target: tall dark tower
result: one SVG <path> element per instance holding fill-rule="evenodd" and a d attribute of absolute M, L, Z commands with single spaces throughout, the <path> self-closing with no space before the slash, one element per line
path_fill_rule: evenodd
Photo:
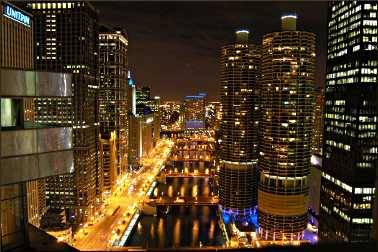
<path fill-rule="evenodd" d="M 311 149 L 315 77 L 315 34 L 296 30 L 296 16 L 292 15 L 282 16 L 282 31 L 267 34 L 263 37 L 261 73 L 262 98 L 261 139 L 259 165 L 261 173 L 258 194 L 258 213 L 261 238 L 269 240 L 298 240 L 302 238 L 307 223 L 308 185 L 308 176 L 310 172 Z"/>
<path fill-rule="evenodd" d="M 323 157 L 320 200 L 320 214 L 319 233 L 322 240 L 337 240 L 349 242 L 364 242 L 372 239 L 371 234 L 373 219 L 373 203 L 375 187 L 377 152 L 376 132 L 377 116 L 377 2 L 349 1 L 336 1 L 329 6 L 328 17 L 328 43 L 324 122 Z"/>
<path fill-rule="evenodd" d="M 96 181 L 98 162 L 98 143 L 99 139 L 98 124 L 98 83 L 97 79 L 98 35 L 97 12 L 89 2 L 69 1 L 32 1 L 27 3 L 27 7 L 33 15 L 34 23 L 34 56 L 35 68 L 40 71 L 72 72 L 72 101 L 67 101 L 56 99 L 41 98 L 36 105 L 38 114 L 39 109 L 49 112 L 41 115 L 36 119 L 41 123 L 53 123 L 57 125 L 68 125 L 73 127 L 74 163 L 74 174 L 53 177 L 48 179 L 46 185 L 46 196 L 48 205 L 52 208 L 73 210 L 76 222 L 84 221 L 94 213 L 98 202 L 96 193 Z"/>
<path fill-rule="evenodd" d="M 220 77 L 221 81 L 221 101 L 223 110 L 221 128 L 222 134 L 220 176 L 220 203 L 224 211 L 236 216 L 242 216 L 249 215 L 257 204 L 257 184 L 258 174 L 257 170 L 258 144 L 259 95 L 259 90 L 258 81 L 260 58 L 261 57 L 259 48 L 255 45 L 248 43 L 249 30 L 240 30 L 236 32 L 237 41 L 235 43 L 222 47 L 220 62 L 221 73 Z"/>

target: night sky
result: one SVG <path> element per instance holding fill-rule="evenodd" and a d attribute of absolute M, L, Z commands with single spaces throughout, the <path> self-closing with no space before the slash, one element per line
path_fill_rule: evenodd
<path fill-rule="evenodd" d="M 129 65 L 138 86 L 146 85 L 151 87 L 153 95 L 160 95 L 163 100 L 182 100 L 185 95 L 195 94 L 200 91 L 208 93 L 210 100 L 217 100 L 219 96 L 219 50 L 223 45 L 234 42 L 234 31 L 239 28 L 246 28 L 250 30 L 251 42 L 260 44 L 263 34 L 275 31 L 280 31 L 281 14 L 294 12 L 298 14 L 297 29 L 313 32 L 317 35 L 317 65 L 316 86 L 324 86 L 326 55 L 326 28 L 327 2 L 299 2 L 294 1 L 286 2 L 277 2 L 163 2 L 94 2 L 95 7 L 99 10 L 99 22 L 111 27 L 118 26 L 126 30 L 129 40 Z"/>

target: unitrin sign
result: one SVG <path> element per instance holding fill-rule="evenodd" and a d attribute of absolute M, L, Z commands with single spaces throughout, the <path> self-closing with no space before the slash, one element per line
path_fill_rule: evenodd
<path fill-rule="evenodd" d="M 26 15 L 25 14 L 9 5 L 4 5 L 4 16 L 5 16 L 26 26 L 29 27 L 30 27 L 30 17 Z"/>

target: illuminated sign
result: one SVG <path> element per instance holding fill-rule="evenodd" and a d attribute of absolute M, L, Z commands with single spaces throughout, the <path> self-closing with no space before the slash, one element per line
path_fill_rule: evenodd
<path fill-rule="evenodd" d="M 3 14 L 7 17 L 28 27 L 30 27 L 30 21 L 31 23 L 30 17 L 24 14 L 20 11 L 15 9 L 11 6 L 9 5 L 5 5 Z"/>

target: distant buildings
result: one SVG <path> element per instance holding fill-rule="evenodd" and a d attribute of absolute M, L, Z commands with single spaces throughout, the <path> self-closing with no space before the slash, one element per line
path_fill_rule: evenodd
<path fill-rule="evenodd" d="M 204 93 L 198 93 L 200 94 L 196 95 L 185 96 L 183 107 L 184 113 L 184 125 L 185 129 L 201 129 L 205 128 L 205 114 L 206 98 L 206 94 Z"/>
<path fill-rule="evenodd" d="M 221 103 L 219 102 L 209 102 L 206 104 L 205 111 L 205 126 L 210 128 L 211 129 L 219 129 L 222 115 L 220 114 L 222 113 L 221 108 Z"/>
<path fill-rule="evenodd" d="M 160 105 L 161 130 L 165 131 L 174 130 L 180 130 L 181 128 L 180 115 L 181 107 L 181 103 L 174 101 L 167 101 Z"/>
<path fill-rule="evenodd" d="M 237 39 L 235 43 L 222 47 L 220 61 L 221 73 L 220 77 L 221 85 L 221 100 L 222 111 L 221 132 L 222 136 L 221 140 L 220 169 L 219 175 L 220 203 L 224 211 L 234 216 L 244 216 L 252 214 L 257 203 L 257 186 L 258 172 L 257 168 L 258 148 L 259 100 L 259 87 L 258 80 L 260 60 L 261 56 L 259 47 L 248 42 L 249 31 L 245 30 L 240 30 L 235 33 Z"/>
<path fill-rule="evenodd" d="M 136 103 L 137 107 L 136 107 L 138 116 L 139 115 L 141 115 L 147 111 L 145 110 L 151 110 L 150 106 L 148 106 L 150 102 L 151 98 L 151 92 L 150 87 L 144 86 L 143 87 L 137 88 L 136 91 Z"/>
<path fill-rule="evenodd" d="M 100 161 L 99 173 L 104 177 L 99 179 L 103 182 L 103 189 L 105 194 L 111 193 L 115 186 L 117 177 L 121 174 L 124 174 L 127 170 L 128 125 L 128 118 L 127 103 L 132 101 L 128 101 L 128 81 L 127 77 L 128 69 L 128 56 L 127 58 L 128 42 L 125 32 L 121 29 L 115 28 L 111 30 L 105 27 L 100 27 L 99 40 L 99 64 L 98 69 L 100 82 L 99 97 L 100 144 L 101 162 Z"/>
<path fill-rule="evenodd" d="M 319 231 L 321 240 L 328 241 L 365 242 L 372 239 L 371 232 L 373 221 L 373 201 L 375 193 L 375 184 L 377 164 L 377 82 L 377 12 L 378 2 L 346 1 L 330 3 L 328 17 L 328 25 L 327 70 L 325 96 L 323 158 L 320 200 L 320 220 Z"/>
<path fill-rule="evenodd" d="M 33 71 L 33 23 L 32 16 L 23 10 L 6 2 L 0 1 L 0 46 L 1 50 L 0 65 L 0 103 L 1 111 L 0 143 L 1 147 L 0 154 L 0 207 L 1 211 L 0 220 L 0 251 L 6 251 L 18 249 L 22 250 L 29 247 L 28 226 L 28 221 L 38 226 L 44 206 L 39 205 L 41 199 L 40 194 L 39 180 L 48 177 L 73 172 L 72 128 L 59 126 L 47 122 L 43 123 L 36 122 L 34 118 L 36 101 L 41 98 L 48 99 L 57 98 L 69 101 L 71 94 L 72 75 L 63 73 L 41 72 Z"/>
<path fill-rule="evenodd" d="M 149 87 L 136 88 L 136 84 L 130 73 L 128 77 L 129 87 L 129 96 L 132 104 L 129 108 L 129 141 L 128 148 L 129 158 L 128 156 L 129 164 L 129 169 L 138 169 L 141 164 L 141 159 L 148 157 L 152 149 L 160 138 L 160 97 L 151 98 L 150 89 Z"/>
<path fill-rule="evenodd" d="M 261 85 L 262 102 L 261 139 L 259 166 L 261 171 L 258 195 L 258 214 L 260 229 L 260 235 L 262 239 L 275 240 L 302 240 L 307 223 L 307 215 L 309 184 L 308 177 L 310 173 L 311 144 L 313 127 L 313 113 L 315 78 L 315 34 L 296 30 L 296 15 L 282 16 L 282 31 L 264 34 L 262 48 Z"/>
<path fill-rule="evenodd" d="M 38 100 L 36 110 L 48 111 L 48 113 L 38 112 L 36 120 L 42 123 L 52 123 L 58 125 L 67 125 L 74 128 L 73 136 L 74 157 L 75 161 L 73 174 L 55 177 L 47 179 L 46 188 L 46 196 L 48 206 L 59 209 L 67 209 L 71 211 L 70 220 L 79 223 L 84 221 L 95 212 L 96 206 L 100 203 L 97 188 L 97 171 L 99 163 L 98 154 L 99 139 L 98 122 L 98 84 L 97 77 L 98 55 L 98 36 L 97 13 L 93 6 L 87 2 L 41 1 L 34 1 L 26 3 L 28 10 L 32 13 L 34 21 L 34 62 L 37 70 L 43 71 L 67 72 L 72 73 L 72 99 L 68 100 L 42 98 Z"/>
<path fill-rule="evenodd" d="M 137 116 L 145 116 L 150 114 L 151 112 L 153 115 L 153 120 L 154 124 L 153 131 L 153 145 L 154 147 L 156 143 L 160 137 L 160 122 L 161 124 L 160 115 L 160 98 L 159 96 L 151 97 L 151 91 L 149 87 L 144 86 L 136 89 L 136 108 Z"/>

